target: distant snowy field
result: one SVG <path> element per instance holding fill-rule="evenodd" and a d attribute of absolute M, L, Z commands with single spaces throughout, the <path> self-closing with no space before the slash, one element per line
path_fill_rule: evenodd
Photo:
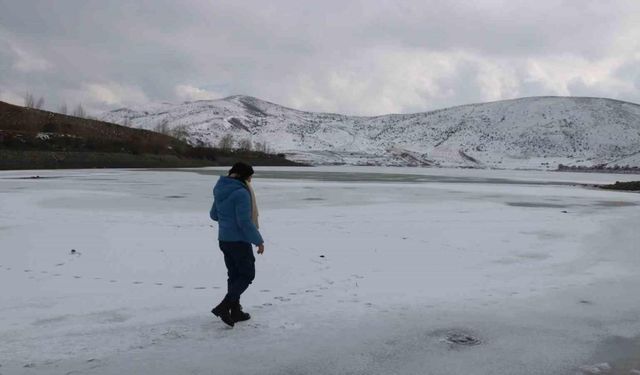
<path fill-rule="evenodd" d="M 208 217 L 212 187 L 222 169 L 166 171 L 97 170 L 0 172 L 0 374 L 538 374 L 627 373 L 640 365 L 640 194 L 596 190 L 574 185 L 578 183 L 609 183 L 639 176 L 519 171 L 326 167 L 320 168 L 259 168 L 254 183 L 261 208 L 262 231 L 267 243 L 264 256 L 257 256 L 257 278 L 243 298 L 243 305 L 253 319 L 230 330 L 208 312 L 223 295 L 226 285 L 224 264 L 216 243 L 217 229 Z"/>

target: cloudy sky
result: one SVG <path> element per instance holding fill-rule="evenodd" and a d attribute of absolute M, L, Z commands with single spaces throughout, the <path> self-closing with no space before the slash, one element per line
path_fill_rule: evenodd
<path fill-rule="evenodd" d="M 607 97 L 640 103 L 640 0 L 439 0 L 395 1 L 385 0 L 337 1 L 271 0 L 267 1 L 217 0 L 99 0 L 0 0 L 0 100 L 21 104 L 26 91 L 45 98 L 46 108 L 55 109 L 64 101 L 71 107 L 81 102 L 93 115 L 112 108 L 141 106 L 151 102 L 176 102 L 246 94 L 299 109 L 367 115 L 415 112 L 469 103 L 539 95 L 570 95 Z"/>

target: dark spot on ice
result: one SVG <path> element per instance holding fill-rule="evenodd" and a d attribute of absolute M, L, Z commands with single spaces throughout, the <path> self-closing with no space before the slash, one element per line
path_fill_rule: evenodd
<path fill-rule="evenodd" d="M 185 287 L 179 285 L 175 285 L 176 286 L 172 286 L 174 287 L 172 288 L 181 289 Z"/>
<path fill-rule="evenodd" d="M 174 199 L 186 198 L 185 197 L 187 196 L 181 195 L 168 195 L 170 196 L 165 196 L 165 198 Z"/>
<path fill-rule="evenodd" d="M 321 201 L 325 200 L 324 198 L 314 197 L 307 197 L 309 198 L 305 198 L 302 200 L 309 201 Z"/>
<path fill-rule="evenodd" d="M 566 205 L 549 203 L 535 202 L 507 202 L 505 203 L 509 206 L 518 207 L 540 208 L 564 208 L 568 207 Z"/>
<path fill-rule="evenodd" d="M 141 284 L 144 282 L 140 281 L 134 281 L 133 284 Z"/>
<path fill-rule="evenodd" d="M 451 331 L 444 337 L 444 341 L 450 344 L 456 345 L 471 346 L 479 345 L 481 342 L 479 339 L 468 333 L 464 332 L 455 331 Z"/>
<path fill-rule="evenodd" d="M 588 300 L 580 300 L 579 303 L 584 304 L 593 304 L 593 302 Z"/>
<path fill-rule="evenodd" d="M 325 258 L 325 255 L 320 255 L 321 258 Z"/>
<path fill-rule="evenodd" d="M 76 250 L 75 249 L 71 249 L 71 254 L 75 254 L 76 252 Z"/>
<path fill-rule="evenodd" d="M 564 210 L 560 211 L 563 213 L 568 213 L 568 211 Z"/>
<path fill-rule="evenodd" d="M 202 290 L 206 289 L 206 287 L 194 287 L 195 290 Z"/>

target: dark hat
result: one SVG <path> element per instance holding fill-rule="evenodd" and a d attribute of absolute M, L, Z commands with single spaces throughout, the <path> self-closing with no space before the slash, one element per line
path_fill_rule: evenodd
<path fill-rule="evenodd" d="M 241 162 L 236 162 L 229 171 L 228 174 L 230 175 L 235 174 L 241 179 L 246 181 L 248 178 L 254 174 L 254 171 L 251 165 Z"/>

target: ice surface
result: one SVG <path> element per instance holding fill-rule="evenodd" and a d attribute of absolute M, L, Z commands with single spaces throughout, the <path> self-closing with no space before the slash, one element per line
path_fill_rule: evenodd
<path fill-rule="evenodd" d="M 124 170 L 25 171 L 0 173 L 0 372 L 6 374 L 143 374 L 576 374 L 594 364 L 608 363 L 612 373 L 626 373 L 640 366 L 639 264 L 640 194 L 595 190 L 578 184 L 608 183 L 633 176 L 544 172 L 325 167 L 321 168 L 259 168 L 254 183 L 261 208 L 261 228 L 266 241 L 266 254 L 257 257 L 257 279 L 243 297 L 243 305 L 253 318 L 229 330 L 208 311 L 223 296 L 226 283 L 224 264 L 216 242 L 217 229 L 208 217 L 212 187 L 221 168 L 166 171 Z M 466 338 L 478 341 L 464 346 Z"/>

